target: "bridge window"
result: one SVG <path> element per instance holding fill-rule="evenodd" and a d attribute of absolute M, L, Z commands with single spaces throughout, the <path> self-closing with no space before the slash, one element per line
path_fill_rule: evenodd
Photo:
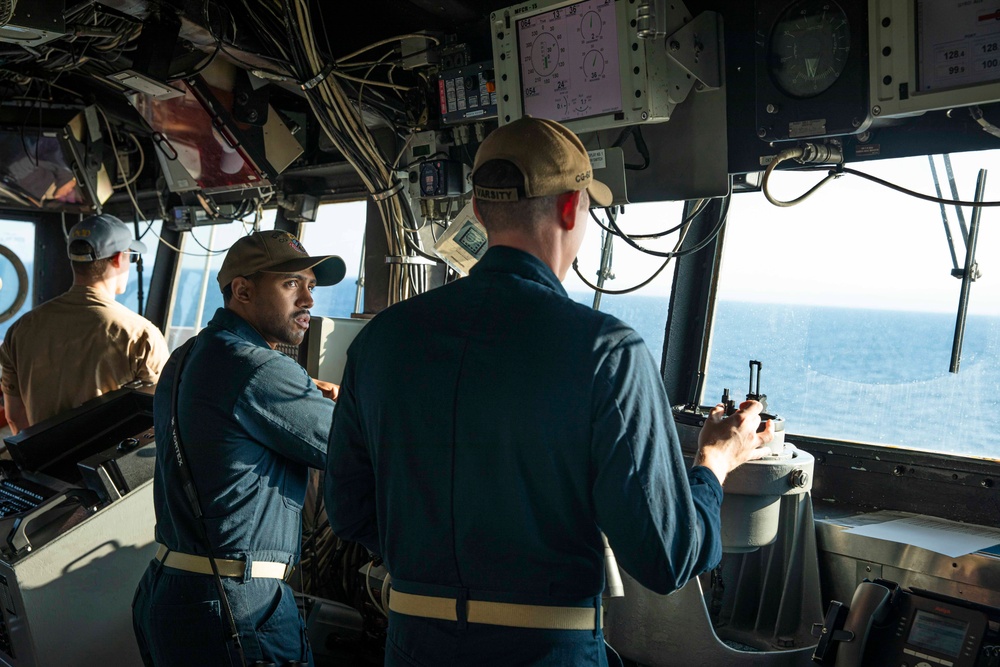
<path fill-rule="evenodd" d="M 997 457 L 992 419 L 1000 407 L 1000 222 L 996 208 L 983 208 L 976 258 L 983 277 L 972 284 L 959 373 L 949 372 L 961 284 L 952 274 L 953 264 L 938 204 L 915 199 L 848 174 L 828 184 L 800 205 L 782 209 L 769 204 L 759 192 L 734 196 L 728 224 L 704 402 L 714 402 L 726 386 L 738 397 L 749 384 L 749 359 L 762 361 L 761 385 L 772 410 L 785 417 L 789 433 L 985 457 Z M 859 170 L 923 193 L 935 193 L 928 157 L 853 164 Z M 951 156 L 960 199 L 973 200 L 978 169 L 1000 156 L 1000 150 Z M 815 183 L 823 173 L 775 173 L 771 192 L 779 199 L 792 199 Z M 954 207 L 947 208 L 959 268 L 964 267 L 965 248 Z M 1000 174 L 990 174 L 985 200 L 1000 200 Z M 941 156 L 934 158 L 944 193 L 950 192 Z M 971 222 L 972 209 L 964 209 L 966 225 Z"/>
<path fill-rule="evenodd" d="M 312 311 L 313 315 L 331 317 L 349 317 L 354 312 L 359 312 L 364 309 L 355 304 L 362 304 L 362 288 L 359 279 L 366 218 L 366 201 L 325 204 L 319 207 L 316 221 L 302 224 L 300 238 L 311 255 L 337 254 L 344 260 L 347 268 L 346 277 L 338 285 L 317 289 L 314 294 L 315 303 Z"/>
<path fill-rule="evenodd" d="M 239 221 L 223 224 L 197 227 L 183 235 L 180 249 L 182 255 L 168 318 L 170 324 L 167 334 L 168 346 L 174 350 L 203 328 L 222 304 L 222 296 L 217 280 L 218 273 L 229 247 L 252 230 L 250 217 L 246 223 Z M 269 210 L 264 213 L 259 229 L 269 230 L 274 228 L 275 211 Z"/>
<path fill-rule="evenodd" d="M 142 254 L 142 270 L 141 279 L 142 309 L 144 312 L 149 296 L 149 289 L 159 243 L 159 237 L 162 224 L 160 220 L 154 220 L 140 223 L 139 240 L 146 246 L 147 252 Z M 117 301 L 134 311 L 139 313 L 140 276 L 136 265 L 131 265 L 128 284 L 124 293 L 116 296 Z"/>
<path fill-rule="evenodd" d="M 613 291 L 624 291 L 650 281 L 638 289 L 625 294 L 601 294 L 599 309 L 614 315 L 634 328 L 645 340 L 657 364 L 661 359 L 674 265 L 672 260 L 660 271 L 666 259 L 649 256 L 629 246 L 617 237 L 613 244 L 610 266 L 603 288 Z M 626 205 L 624 212 L 618 215 L 617 224 L 625 233 L 635 236 L 653 235 L 674 228 L 683 215 L 683 202 L 658 202 Z M 592 284 L 597 283 L 601 269 L 602 247 L 605 231 L 592 219 L 578 257 L 578 268 L 583 277 Z M 595 294 L 571 268 L 563 284 L 572 299 L 592 307 Z M 673 251 L 678 238 L 676 232 L 657 239 L 641 239 L 637 242 L 644 247 L 661 252 Z M 602 211 L 595 208 L 602 225 L 607 226 L 607 215 Z"/>

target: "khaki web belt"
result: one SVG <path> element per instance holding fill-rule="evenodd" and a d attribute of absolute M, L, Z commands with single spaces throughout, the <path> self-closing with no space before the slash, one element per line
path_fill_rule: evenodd
<path fill-rule="evenodd" d="M 211 561 L 206 557 L 168 550 L 164 545 L 159 545 L 154 558 L 165 566 L 188 572 L 207 575 L 213 575 Z M 265 578 L 284 579 L 288 569 L 285 563 L 264 561 L 252 561 L 251 566 L 251 578 Z M 220 576 L 243 578 L 245 571 L 245 565 L 243 561 L 223 559 L 214 559 Z"/>
<path fill-rule="evenodd" d="M 601 618 L 595 620 L 596 612 L 593 607 L 564 607 L 533 605 L 475 600 L 467 600 L 467 622 L 521 628 L 569 630 L 594 630 L 601 627 Z M 389 599 L 389 609 L 400 614 L 434 619 L 458 621 L 457 599 L 419 595 L 392 590 Z"/>

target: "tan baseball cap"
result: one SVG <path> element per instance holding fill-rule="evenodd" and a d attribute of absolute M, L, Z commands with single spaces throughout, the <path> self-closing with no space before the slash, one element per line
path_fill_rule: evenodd
<path fill-rule="evenodd" d="M 612 192 L 606 185 L 594 179 L 592 167 L 587 151 L 578 137 L 564 126 L 550 120 L 525 116 L 515 121 L 500 127 L 485 138 L 476 155 L 472 176 L 475 183 L 475 173 L 481 165 L 491 160 L 507 160 L 517 166 L 524 178 L 523 188 L 494 188 L 474 185 L 474 194 L 480 201 L 515 201 L 519 199 L 561 194 L 586 189 L 593 203 L 602 206 L 610 206 L 613 200 Z"/>
<path fill-rule="evenodd" d="M 346 265 L 339 256 L 310 256 L 296 237 L 288 232 L 275 230 L 254 233 L 240 239 L 229 249 L 218 275 L 219 289 L 224 289 L 237 277 L 251 275 L 260 271 L 281 273 L 313 269 L 318 286 L 327 286 L 336 284 L 344 278 L 346 273 Z"/>

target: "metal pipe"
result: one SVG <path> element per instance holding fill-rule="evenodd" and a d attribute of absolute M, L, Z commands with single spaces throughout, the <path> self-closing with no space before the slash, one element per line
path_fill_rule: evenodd
<path fill-rule="evenodd" d="M 953 268 L 956 272 L 958 268 L 957 257 L 953 237 L 951 231 L 945 203 L 939 203 L 945 234 L 953 264 Z M 937 198 L 943 199 L 940 183 L 934 162 L 933 156 L 927 155 Z"/>
<path fill-rule="evenodd" d="M 943 157 L 952 196 L 955 201 L 960 199 L 949 154 L 944 154 Z M 966 225 L 963 208 L 956 204 L 956 211 L 963 238 L 968 248 L 968 240 L 969 232 Z"/>
<path fill-rule="evenodd" d="M 356 290 L 354 308 L 354 313 L 361 313 L 363 306 L 363 293 L 365 281 L 365 245 L 366 233 L 362 239 L 362 243 L 359 268 L 358 273 L 358 277 L 356 281 Z"/>
<path fill-rule="evenodd" d="M 603 232 L 601 262 L 600 268 L 597 274 L 598 278 L 597 285 L 599 289 L 603 288 L 607 278 L 611 277 L 613 242 L 613 235 L 607 231 Z M 593 309 L 599 310 L 602 298 L 602 291 L 595 290 L 593 305 Z"/>
<path fill-rule="evenodd" d="M 962 276 L 962 282 L 952 351 L 950 369 L 950 373 L 958 373 L 961 357 L 971 284 L 978 276 L 978 268 L 975 262 L 975 254 L 982 208 L 977 206 L 973 212 L 968 237 L 964 270 Z M 975 201 L 980 203 L 983 199 L 987 171 L 981 169 L 978 176 Z"/>
<path fill-rule="evenodd" d="M 205 261 L 198 303 L 195 314 L 195 319 L 193 327 L 193 333 L 196 334 L 200 331 L 206 301 L 208 284 L 211 273 L 211 264 L 213 257 L 211 253 L 206 252 Z M 216 232 L 216 225 L 212 225 L 210 229 L 210 235 L 207 247 L 213 249 Z M 193 228 L 189 233 L 193 235 L 194 231 Z"/>

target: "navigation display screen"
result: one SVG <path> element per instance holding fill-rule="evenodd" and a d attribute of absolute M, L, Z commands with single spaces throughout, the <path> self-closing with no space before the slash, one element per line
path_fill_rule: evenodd
<path fill-rule="evenodd" d="M 519 66 L 521 75 L 523 112 L 530 115 L 558 121 L 565 121 L 621 111 L 622 105 L 616 12 L 614 0 L 586 0 L 516 21 Z"/>
<path fill-rule="evenodd" d="M 918 59 L 918 83 L 920 92 L 928 92 L 993 82 L 1000 80 L 1000 10 L 997 6 L 966 0 L 916 0 Z"/>
<path fill-rule="evenodd" d="M 907 640 L 907 644 L 937 652 L 952 657 L 957 657 L 961 650 L 967 631 L 969 623 L 964 621 L 944 617 L 921 610 L 917 610 Z"/>

